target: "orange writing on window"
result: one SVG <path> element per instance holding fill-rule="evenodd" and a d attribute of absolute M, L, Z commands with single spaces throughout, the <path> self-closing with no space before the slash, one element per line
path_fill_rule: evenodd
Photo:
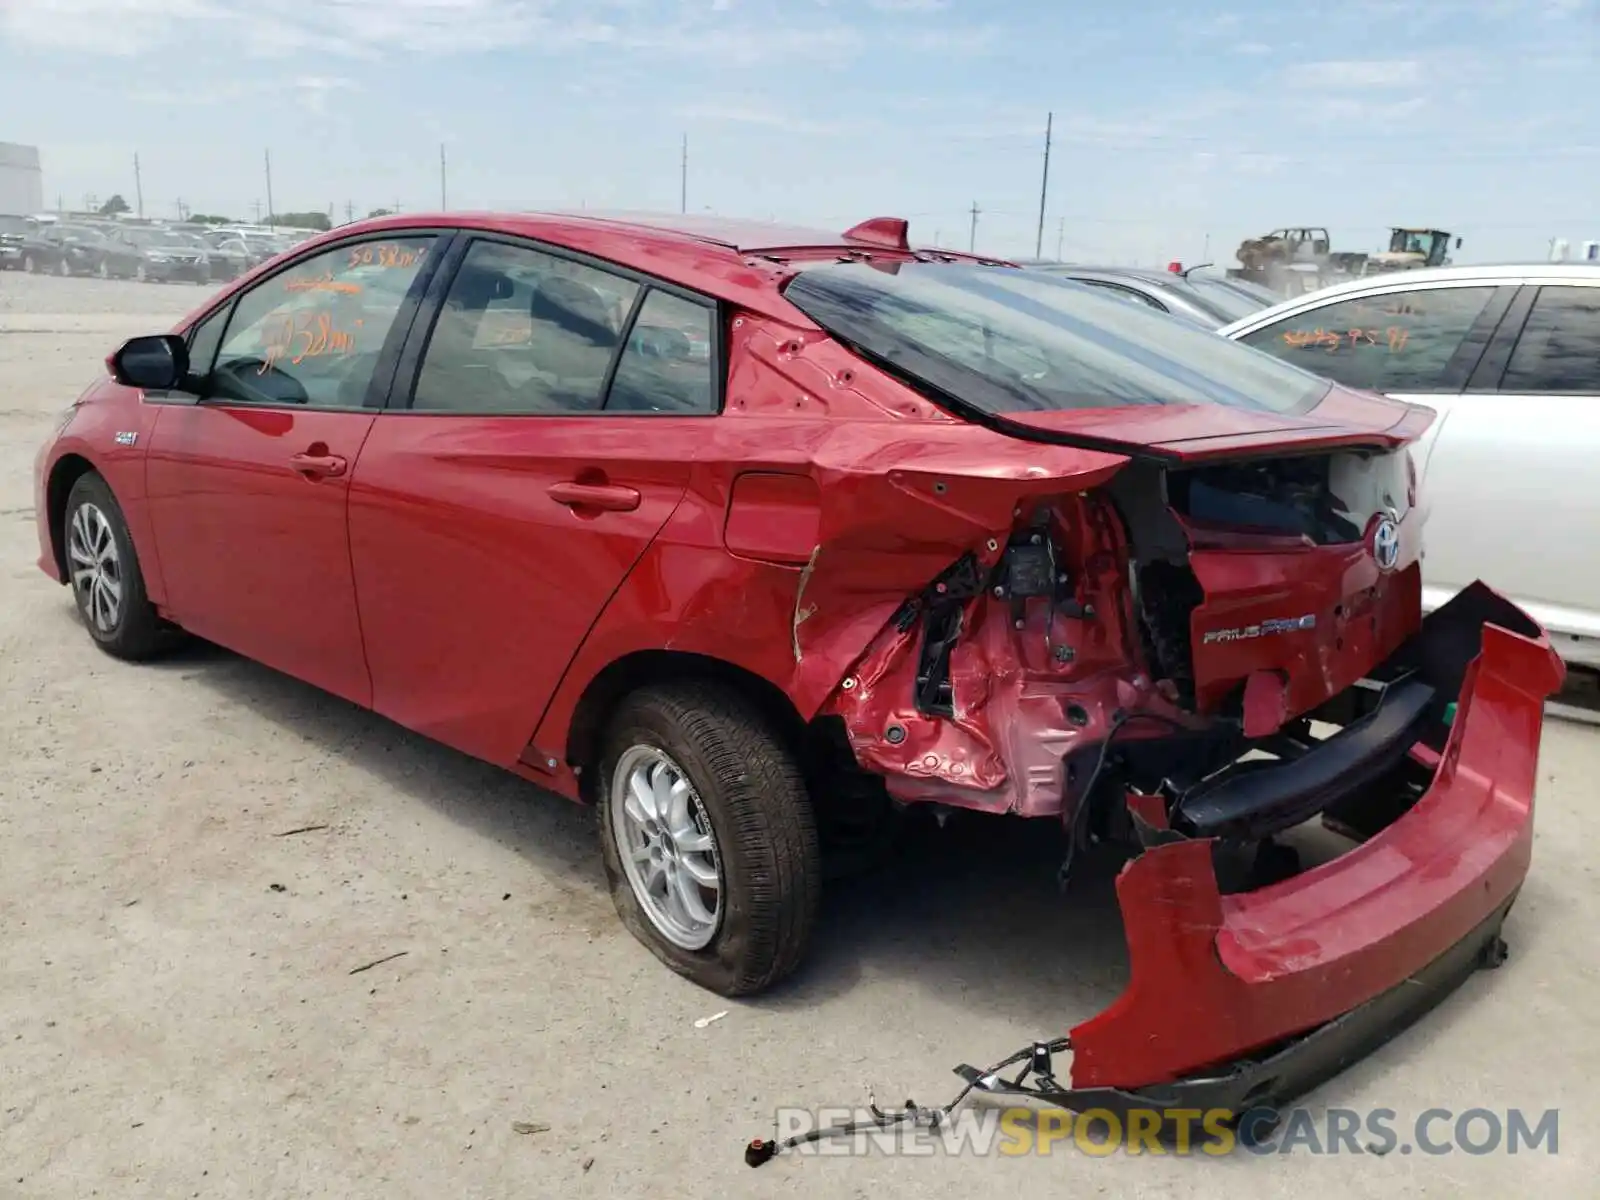
<path fill-rule="evenodd" d="M 426 247 L 411 247 L 393 243 L 366 243 L 349 248 L 348 267 L 375 265 L 384 268 L 409 268 L 420 264 L 426 252 Z"/>
<path fill-rule="evenodd" d="M 319 277 L 285 281 L 285 290 L 292 293 L 316 291 L 323 291 L 346 294 L 358 294 L 363 290 L 360 284 L 335 280 L 330 271 Z"/>
<path fill-rule="evenodd" d="M 1307 349 L 1320 348 L 1331 354 L 1347 345 L 1352 348 L 1363 346 L 1383 347 L 1390 353 L 1400 352 L 1406 347 L 1409 337 L 1408 330 L 1400 326 L 1391 326 L 1386 329 L 1371 329 L 1353 328 L 1345 331 L 1327 330 L 1320 328 L 1313 330 L 1287 330 L 1282 335 L 1283 342 L 1292 349 Z"/>
<path fill-rule="evenodd" d="M 307 359 L 354 353 L 356 346 L 356 332 L 336 327 L 330 313 L 311 313 L 285 318 L 269 337 L 259 374 L 263 375 L 285 362 L 298 366 Z M 358 320 L 353 323 L 359 328 L 362 322 Z"/>

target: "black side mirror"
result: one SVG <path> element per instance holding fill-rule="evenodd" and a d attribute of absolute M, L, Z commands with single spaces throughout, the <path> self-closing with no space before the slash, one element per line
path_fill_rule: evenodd
<path fill-rule="evenodd" d="M 1455 248 L 1458 249 L 1462 248 L 1463 240 L 1460 236 L 1455 239 Z"/>
<path fill-rule="evenodd" d="M 119 384 L 144 390 L 161 391 L 175 389 L 186 378 L 189 365 L 187 348 L 183 339 L 174 334 L 135 337 L 126 342 L 113 354 L 109 362 L 113 376 Z"/>

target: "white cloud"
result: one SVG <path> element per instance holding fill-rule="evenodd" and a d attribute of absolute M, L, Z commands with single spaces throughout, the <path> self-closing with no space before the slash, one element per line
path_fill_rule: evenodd
<path fill-rule="evenodd" d="M 1290 82 L 1305 87 L 1332 89 L 1371 89 L 1415 86 L 1423 82 L 1422 64 L 1418 60 L 1403 59 L 1399 60 L 1345 60 L 1304 63 L 1288 68 L 1285 73 Z"/>
<path fill-rule="evenodd" d="M 756 101 L 730 98 L 685 106 L 675 110 L 678 116 L 689 121 L 716 124 L 748 125 L 795 134 L 832 136 L 848 133 L 858 133 L 869 127 L 860 121 L 840 122 L 819 121 L 793 116 L 765 107 Z"/>
<path fill-rule="evenodd" d="M 312 76 L 303 76 L 294 80 L 293 84 L 304 107 L 313 112 L 320 113 L 325 111 L 328 96 L 334 92 L 359 90 L 357 85 L 351 80 L 340 77 Z"/>
<path fill-rule="evenodd" d="M 487 51 L 516 46 L 547 53 L 597 45 L 671 56 L 695 56 L 746 64 L 774 57 L 843 53 L 855 49 L 854 31 L 837 23 L 811 21 L 791 25 L 737 18 L 727 0 L 698 6 L 645 0 L 317 0 L 288 10 L 251 0 L 4 0 L 2 32 L 25 47 L 133 57 L 196 35 L 260 58 L 308 52 L 343 58 L 377 58 L 392 52 L 441 53 Z"/>

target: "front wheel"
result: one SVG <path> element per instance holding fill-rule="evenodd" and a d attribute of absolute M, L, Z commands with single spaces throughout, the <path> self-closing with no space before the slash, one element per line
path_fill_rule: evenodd
<path fill-rule="evenodd" d="M 62 531 L 68 575 L 81 618 L 94 642 L 112 656 L 129 660 L 144 660 L 169 647 L 176 631 L 161 619 L 149 601 L 134 545 L 121 510 L 107 482 L 92 471 L 80 477 L 69 492 Z"/>
<path fill-rule="evenodd" d="M 815 818 L 799 765 L 781 736 L 734 690 L 709 682 L 647 688 L 624 699 L 611 724 L 600 763 L 599 821 L 604 863 L 613 900 L 626 927 L 669 967 L 705 988 L 727 997 L 757 993 L 789 975 L 805 956 L 816 917 L 822 875 Z"/>

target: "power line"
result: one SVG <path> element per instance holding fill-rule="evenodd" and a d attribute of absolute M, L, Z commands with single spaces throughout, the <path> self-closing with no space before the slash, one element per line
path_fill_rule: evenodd
<path fill-rule="evenodd" d="M 1035 257 L 1042 257 L 1042 247 L 1048 186 L 1053 116 L 1052 112 L 1047 115 L 1047 124 L 1045 134 L 1043 163 Z"/>

